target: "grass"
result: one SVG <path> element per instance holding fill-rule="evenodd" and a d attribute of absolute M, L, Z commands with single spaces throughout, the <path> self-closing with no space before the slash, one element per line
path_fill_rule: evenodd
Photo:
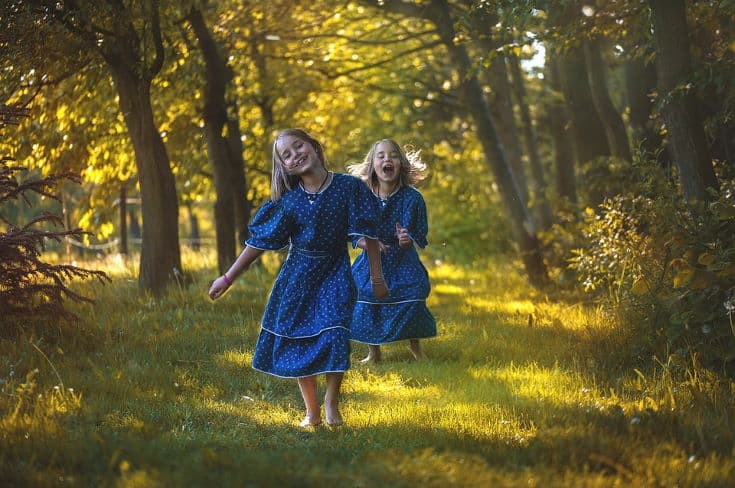
<path fill-rule="evenodd" d="M 629 351 L 630 335 L 602 310 L 550 300 L 527 287 L 512 264 L 496 262 L 464 267 L 436 263 L 429 268 L 434 289 L 429 303 L 439 322 L 439 337 L 423 342 L 429 361 L 414 363 L 406 344 L 385 346 L 383 364 L 366 366 L 357 361 L 367 352 L 357 344 L 352 351 L 353 366 L 343 385 L 343 427 L 298 428 L 304 409 L 294 381 L 271 377 L 249 368 L 260 318 L 279 258 L 272 255 L 238 281 L 233 290 L 215 304 L 205 296 L 215 263 L 212 255 L 189 255 L 185 258 L 194 283 L 174 289 L 159 302 L 138 294 L 132 262 L 112 259 L 86 267 L 103 267 L 114 278 L 111 285 L 84 284 L 86 292 L 96 295 L 97 304 L 74 306 L 83 319 L 77 327 L 62 327 L 57 341 L 30 335 L 0 342 L 0 485 L 7 486 L 510 486 L 730 486 L 735 482 L 733 385 L 702 370 L 668 362 L 646 371 L 634 370 Z"/>

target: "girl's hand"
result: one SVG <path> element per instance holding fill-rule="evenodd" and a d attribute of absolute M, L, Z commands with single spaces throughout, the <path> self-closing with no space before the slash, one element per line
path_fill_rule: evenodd
<path fill-rule="evenodd" d="M 402 227 L 400 223 L 396 222 L 396 232 L 395 234 L 397 238 L 399 243 L 399 248 L 406 249 L 410 248 L 413 244 L 413 242 L 409 235 L 407 228 Z"/>
<path fill-rule="evenodd" d="M 378 243 L 379 249 L 382 254 L 386 254 L 388 251 L 390 246 L 385 244 L 381 241 L 378 241 Z M 366 246 L 365 238 L 362 238 L 357 242 L 356 247 L 360 249 L 365 250 L 367 249 L 367 244 Z"/>
<path fill-rule="evenodd" d="M 215 300 L 222 296 L 231 286 L 231 282 L 228 282 L 222 275 L 212 283 L 208 292 L 210 299 Z"/>

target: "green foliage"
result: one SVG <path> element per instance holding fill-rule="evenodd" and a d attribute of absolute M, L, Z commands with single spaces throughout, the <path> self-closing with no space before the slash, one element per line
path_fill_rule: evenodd
<path fill-rule="evenodd" d="M 687 205 L 659 169 L 640 164 L 637 168 L 640 178 L 636 184 L 631 180 L 630 193 L 606 200 L 598 213 L 588 210 L 582 231 L 582 240 L 588 244 L 576 251 L 571 265 L 586 290 L 594 293 L 618 308 L 640 333 L 641 342 L 656 356 L 666 359 L 671 353 L 684 357 L 695 356 L 706 366 L 735 374 L 735 328 L 733 324 L 733 306 L 735 286 L 735 181 L 722 179 L 722 191 L 709 203 Z"/>

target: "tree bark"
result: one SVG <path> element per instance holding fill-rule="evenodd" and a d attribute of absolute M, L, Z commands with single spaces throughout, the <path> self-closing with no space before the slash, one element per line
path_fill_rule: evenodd
<path fill-rule="evenodd" d="M 134 149 L 141 193 L 141 204 L 143 224 L 142 229 L 143 239 L 140 258 L 139 287 L 144 291 L 149 291 L 158 297 L 162 294 L 171 280 L 181 272 L 181 266 L 178 227 L 178 203 L 174 180 L 166 150 L 154 120 L 150 97 L 150 82 L 142 76 L 136 66 L 124 62 L 120 56 L 108 56 L 107 60 L 119 95 L 119 103 Z"/>
<path fill-rule="evenodd" d="M 549 51 L 547 72 L 551 89 L 554 93 L 547 109 L 550 121 L 550 133 L 554 153 L 555 171 L 555 185 L 557 196 L 575 206 L 578 204 L 575 168 L 576 160 L 567 116 L 562 96 L 556 59 L 552 51 Z"/>
<path fill-rule="evenodd" d="M 118 210 L 119 214 L 119 244 L 118 248 L 120 254 L 127 255 L 128 253 L 128 239 L 127 216 L 127 190 L 125 181 L 121 181 L 120 185 L 119 206 Z"/>
<path fill-rule="evenodd" d="M 477 41 L 482 57 L 486 59 L 487 68 L 482 71 L 484 82 L 490 89 L 488 104 L 491 116 L 496 125 L 499 137 L 522 199 L 526 204 L 529 200 L 529 195 L 527 179 L 523 168 L 522 151 L 514 110 L 511 84 L 509 78 L 505 55 L 498 51 L 502 41 L 493 37 L 492 26 L 498 22 L 498 16 L 485 9 L 477 9 L 469 16 L 474 37 Z"/>
<path fill-rule="evenodd" d="M 236 100 L 231 100 L 228 105 L 227 132 L 227 145 L 229 157 L 228 160 L 231 166 L 231 172 L 234 176 L 233 181 L 234 216 L 238 242 L 243 245 L 248 236 L 248 226 L 250 219 L 252 208 L 247 196 L 248 184 L 246 176 L 244 156 L 244 151 L 239 123 L 238 106 Z"/>
<path fill-rule="evenodd" d="M 560 80 L 566 104 L 567 113 L 571 124 L 575 152 L 579 166 L 585 171 L 584 175 L 587 182 L 603 183 L 603 191 L 589 191 L 584 194 L 588 204 L 597 205 L 612 193 L 604 184 L 609 178 L 609 171 L 607 166 L 592 161 L 598 158 L 610 156 L 610 151 L 604 127 L 595 109 L 587 76 L 583 50 L 581 46 L 571 48 L 559 56 L 559 68 Z M 586 168 L 591 165 L 591 170 Z"/>
<path fill-rule="evenodd" d="M 633 142 L 638 147 L 649 157 L 655 157 L 662 167 L 668 167 L 668 162 L 662 147 L 663 140 L 658 129 L 652 119 L 654 104 L 651 96 L 656 87 L 656 79 L 655 64 L 646 62 L 639 57 L 626 60 L 624 70 L 626 91 Z"/>
<path fill-rule="evenodd" d="M 533 121 L 530 112 L 525 87 L 525 76 L 522 72 L 518 58 L 514 55 L 510 55 L 508 60 L 513 78 L 513 85 L 521 117 L 523 132 L 532 175 L 533 194 L 531 204 L 541 230 L 548 230 L 552 224 L 552 215 L 547 194 L 547 185 L 539 152 L 538 139 Z"/>
<path fill-rule="evenodd" d="M 514 113 L 511 84 L 508 77 L 505 55 L 500 54 L 490 61 L 490 65 L 485 72 L 487 83 L 491 88 L 491 94 L 488 104 L 491 116 L 495 122 L 499 137 L 522 200 L 527 203 L 529 199 L 529 193 L 526 175 L 523 167 L 521 143 L 518 134 L 518 129 Z"/>
<path fill-rule="evenodd" d="M 200 242 L 201 236 L 199 226 L 198 218 L 193 209 L 191 204 L 187 204 L 187 210 L 190 229 L 191 249 L 198 251 L 200 248 L 201 243 Z"/>
<path fill-rule="evenodd" d="M 622 118 L 610 99 L 604 61 L 601 50 L 601 39 L 587 39 L 583 41 L 583 46 L 588 79 L 593 102 L 604 128 L 607 139 L 612 155 L 630 162 L 631 156 L 628 138 Z"/>
<path fill-rule="evenodd" d="M 684 0 L 649 0 L 656 48 L 656 62 L 659 92 L 662 98 L 661 111 L 667 127 L 667 138 L 672 158 L 676 165 L 684 196 L 688 200 L 709 200 L 707 188 L 719 189 L 694 92 L 690 85 L 692 74 L 686 14 L 686 5 Z"/>
<path fill-rule="evenodd" d="M 232 77 L 232 73 L 221 54 L 216 43 L 209 30 L 200 11 L 194 8 L 189 14 L 188 19 L 197 38 L 205 64 L 206 83 L 203 91 L 204 97 L 203 120 L 208 157 L 213 171 L 216 198 L 214 210 L 218 270 L 221 275 L 228 269 L 236 257 L 234 189 L 235 176 L 230 159 L 231 153 L 227 139 L 222 135 L 228 119 L 225 101 L 226 88 Z"/>

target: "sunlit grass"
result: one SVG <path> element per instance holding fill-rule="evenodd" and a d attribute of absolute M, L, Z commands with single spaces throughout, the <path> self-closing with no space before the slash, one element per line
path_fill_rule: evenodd
<path fill-rule="evenodd" d="M 733 388 L 700 371 L 685 384 L 675 384 L 667 374 L 675 364 L 646 375 L 614 360 L 626 344 L 626 336 L 604 311 L 550 300 L 525 284 L 513 262 L 491 262 L 465 267 L 442 263 L 429 266 L 434 291 L 428 303 L 438 319 L 439 336 L 423 342 L 429 360 L 415 363 L 405 343 L 384 346 L 382 364 L 361 365 L 366 349 L 360 344 L 352 348 L 353 365 L 344 382 L 342 410 L 347 424 L 340 428 L 299 429 L 303 406 L 294 381 L 269 377 L 250 368 L 263 307 L 281 256 L 275 254 L 240 278 L 233 290 L 215 304 L 205 296 L 217 264 L 211 255 L 187 251 L 184 255 L 186 279 L 159 301 L 138 293 L 134 260 L 111 257 L 90 266 L 103 267 L 113 278 L 112 285 L 84 284 L 84 291 L 97 297 L 96 305 L 74 305 L 83 320 L 77 328 L 66 326 L 55 343 L 30 335 L 0 342 L 0 485 L 231 486 L 453 486 L 725 486 L 735 478 L 733 455 Z"/>

